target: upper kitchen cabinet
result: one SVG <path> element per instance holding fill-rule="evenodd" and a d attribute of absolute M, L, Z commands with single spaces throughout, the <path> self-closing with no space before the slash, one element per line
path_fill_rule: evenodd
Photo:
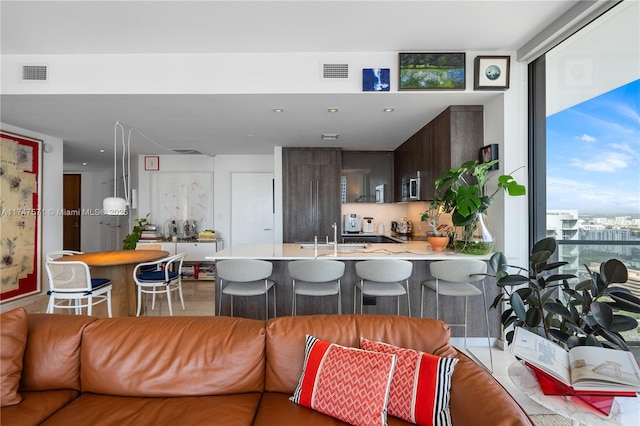
<path fill-rule="evenodd" d="M 341 207 L 340 202 L 340 180 L 342 164 L 342 151 L 338 148 L 283 148 L 283 239 L 284 243 L 295 242 L 308 242 L 313 241 L 315 236 L 323 240 L 326 235 L 332 239 L 333 234 L 332 223 L 336 223 L 340 226 Z"/>
<path fill-rule="evenodd" d="M 433 199 L 435 179 L 443 172 L 450 168 L 459 166 L 466 161 L 477 159 L 480 148 L 484 145 L 483 105 L 453 105 L 446 109 L 401 145 L 395 152 L 395 174 L 396 184 L 395 201 L 402 201 L 402 181 L 420 174 L 420 192 L 419 199 L 424 200 Z"/>
<path fill-rule="evenodd" d="M 341 191 L 340 196 L 342 203 L 386 203 L 393 202 L 393 152 L 385 151 L 342 151 Z"/>

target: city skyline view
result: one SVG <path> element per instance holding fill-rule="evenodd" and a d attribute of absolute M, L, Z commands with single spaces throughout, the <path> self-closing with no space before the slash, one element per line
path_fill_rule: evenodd
<path fill-rule="evenodd" d="M 640 79 L 622 86 L 547 117 L 547 210 L 571 209 L 579 211 L 581 215 L 625 216 L 640 217 Z"/>

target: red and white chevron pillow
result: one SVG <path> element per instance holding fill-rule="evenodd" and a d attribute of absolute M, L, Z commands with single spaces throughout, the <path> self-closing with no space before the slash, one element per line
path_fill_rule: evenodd
<path fill-rule="evenodd" d="M 307 334 L 304 367 L 297 387 L 290 401 L 315 410 L 356 426 L 379 426 L 386 425 L 386 411 L 390 385 L 397 357 L 393 355 L 346 347 L 320 340 Z"/>
<path fill-rule="evenodd" d="M 389 393 L 388 412 L 391 415 L 415 424 L 429 426 L 438 426 L 451 425 L 451 420 L 449 408 L 451 377 L 458 360 L 454 358 L 444 358 L 411 349 L 400 348 L 386 343 L 372 341 L 361 337 L 361 349 L 396 355 L 398 358 Z"/>

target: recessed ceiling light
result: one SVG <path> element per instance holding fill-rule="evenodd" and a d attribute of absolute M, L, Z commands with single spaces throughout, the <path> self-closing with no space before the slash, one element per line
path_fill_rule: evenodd
<path fill-rule="evenodd" d="M 100 149 L 99 152 L 101 153 L 105 153 L 105 149 Z"/>
<path fill-rule="evenodd" d="M 387 112 L 392 112 L 396 109 L 392 107 L 387 107 L 382 111 Z"/>
<path fill-rule="evenodd" d="M 275 108 L 274 107 L 273 112 L 280 113 L 284 111 L 284 109 L 282 108 Z"/>
<path fill-rule="evenodd" d="M 322 140 L 337 140 L 339 136 L 339 134 L 322 134 L 321 137 Z"/>
<path fill-rule="evenodd" d="M 83 162 L 82 165 L 85 166 L 88 164 L 85 162 Z"/>
<path fill-rule="evenodd" d="M 334 113 L 338 112 L 338 108 L 328 108 L 328 112 L 330 113 Z"/>

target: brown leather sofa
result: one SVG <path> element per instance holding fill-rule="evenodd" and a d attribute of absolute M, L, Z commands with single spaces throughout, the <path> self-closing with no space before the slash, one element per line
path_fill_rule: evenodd
<path fill-rule="evenodd" d="M 466 356 L 448 344 L 450 332 L 446 324 L 436 320 L 394 316 L 360 315 L 328 315 L 285 317 L 264 321 L 225 317 L 164 317 L 99 319 L 81 316 L 34 314 L 28 316 L 28 333 L 19 390 L 22 400 L 19 404 L 2 407 L 0 414 L 2 425 L 163 425 L 312 425 L 340 425 L 344 423 L 309 409 L 296 405 L 288 400 L 297 385 L 303 366 L 305 333 L 343 345 L 357 347 L 361 336 L 443 356 L 459 358 L 452 380 L 450 406 L 454 425 L 533 425 L 526 413 L 492 376 Z M 409 424 L 389 415 L 388 425 Z"/>

